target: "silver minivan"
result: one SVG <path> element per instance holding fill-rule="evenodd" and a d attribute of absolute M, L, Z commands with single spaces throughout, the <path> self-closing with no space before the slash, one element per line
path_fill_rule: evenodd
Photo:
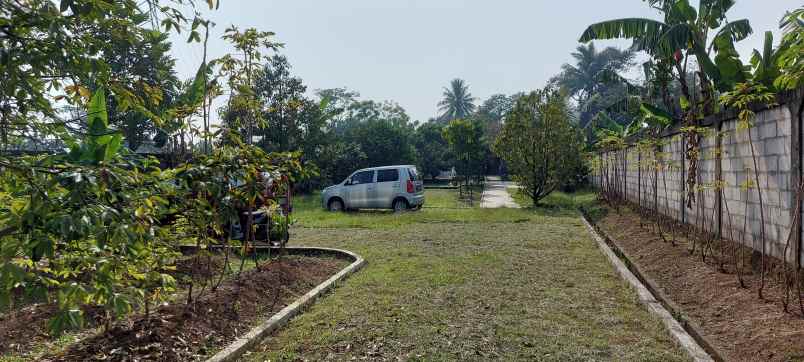
<path fill-rule="evenodd" d="M 423 183 L 415 167 L 411 165 L 397 165 L 362 169 L 356 171 L 339 184 L 325 188 L 322 193 L 322 206 L 331 211 L 368 208 L 375 209 L 392 209 L 397 212 L 413 208 L 419 208 L 425 203 Z"/>

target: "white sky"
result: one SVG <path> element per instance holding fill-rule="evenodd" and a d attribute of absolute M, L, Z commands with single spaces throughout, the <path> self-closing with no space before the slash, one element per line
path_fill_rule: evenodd
<path fill-rule="evenodd" d="M 650 17 L 660 19 L 642 0 L 406 0 L 393 1 L 387 0 L 221 0 L 220 10 L 207 11 L 205 1 L 200 1 L 204 13 L 217 24 L 210 36 L 210 57 L 218 57 L 232 50 L 219 38 L 228 26 L 235 25 L 243 29 L 250 27 L 277 33 L 277 40 L 287 45 L 281 52 L 289 58 L 293 74 L 302 78 L 310 90 L 343 87 L 358 91 L 364 99 L 397 101 L 414 119 L 424 121 L 436 114 L 443 87 L 456 77 L 466 80 L 473 95 L 481 100 L 495 93 L 509 94 L 543 87 L 548 79 L 559 72 L 561 64 L 573 61 L 570 54 L 578 44 L 577 39 L 590 23 L 622 17 Z M 741 55 L 747 59 L 753 48 L 761 49 L 765 30 L 773 30 L 779 39 L 778 22 L 785 11 L 801 6 L 801 0 L 739 0 L 729 15 L 730 21 L 748 17 L 756 33 L 737 45 Z M 192 78 L 201 61 L 202 49 L 198 43 L 186 44 L 186 35 L 172 37 L 180 78 Z M 626 42 L 600 42 L 599 47 L 609 45 L 628 46 Z"/>

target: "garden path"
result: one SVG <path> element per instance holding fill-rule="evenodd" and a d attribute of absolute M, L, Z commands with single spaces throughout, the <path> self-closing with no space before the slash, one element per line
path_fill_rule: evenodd
<path fill-rule="evenodd" d="M 513 186 L 515 183 L 508 181 L 502 181 L 499 176 L 486 176 L 486 185 L 481 198 L 481 208 L 520 208 L 520 206 L 516 203 L 508 192 L 507 188 Z"/>

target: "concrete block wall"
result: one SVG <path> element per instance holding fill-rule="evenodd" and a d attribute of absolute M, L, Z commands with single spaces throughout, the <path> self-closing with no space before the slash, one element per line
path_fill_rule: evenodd
<path fill-rule="evenodd" d="M 698 170 L 698 176 L 696 184 L 695 201 L 692 208 L 685 209 L 686 218 L 685 222 L 699 227 L 710 232 L 716 232 L 717 228 L 716 224 L 717 216 L 716 212 L 717 208 L 717 194 L 713 187 L 717 179 L 716 168 L 717 170 L 717 153 L 719 149 L 717 142 L 717 132 L 715 128 L 710 128 L 702 138 L 699 147 Z M 684 168 L 689 169 L 690 160 L 686 160 Z"/>
<path fill-rule="evenodd" d="M 643 148 L 641 157 L 642 163 L 641 162 L 642 172 L 641 176 L 642 190 L 642 203 L 643 207 L 653 208 L 656 202 L 654 188 L 654 180 L 656 175 L 655 170 L 655 154 L 644 149 Z"/>
<path fill-rule="evenodd" d="M 684 171 L 682 167 L 684 151 L 681 135 L 675 135 L 664 140 L 660 151 L 662 168 L 658 174 L 659 180 L 658 186 L 659 194 L 659 202 L 660 212 L 679 221 L 682 221 L 682 199 L 684 196 L 683 189 L 685 180 L 682 176 Z"/>
<path fill-rule="evenodd" d="M 795 193 L 801 170 L 802 157 L 798 141 L 804 138 L 804 130 L 801 126 L 801 96 L 804 91 L 799 91 L 795 96 L 787 99 L 788 104 L 783 104 L 759 111 L 749 132 L 758 164 L 754 167 L 748 130 L 739 126 L 735 112 L 721 115 L 709 122 L 709 131 L 700 143 L 696 200 L 692 208 L 686 208 L 686 173 L 690 164 L 685 155 L 685 138 L 678 132 L 664 136 L 657 162 L 662 165 L 654 176 L 654 154 L 645 150 L 640 153 L 635 145 L 621 151 L 627 161 L 625 169 L 620 169 L 625 197 L 635 204 L 642 200 L 642 206 L 654 207 L 654 177 L 657 182 L 658 211 L 680 221 L 700 227 L 702 222 L 707 231 L 718 232 L 725 238 L 734 240 L 758 251 L 762 250 L 761 234 L 762 226 L 760 211 L 765 214 L 766 253 L 781 259 L 792 227 L 793 214 L 795 210 Z M 794 260 L 797 245 L 791 245 L 787 257 L 788 262 Z M 764 209 L 760 210 L 758 189 L 762 192 Z M 800 243 L 804 235 L 794 235 L 793 242 Z M 593 178 L 594 185 L 600 185 L 599 175 Z M 718 196 L 718 185 L 722 185 L 722 198 Z M 759 185 L 754 185 L 755 174 L 759 180 Z"/>
<path fill-rule="evenodd" d="M 792 115 L 787 107 L 778 107 L 757 114 L 754 124 L 750 131 L 750 135 L 757 161 L 756 167 L 754 166 L 749 139 L 749 130 L 742 128 L 736 120 L 723 123 L 723 158 L 722 162 L 724 183 L 723 234 L 757 250 L 762 250 L 762 226 L 760 208 L 759 191 L 761 191 L 764 205 L 766 242 L 766 252 L 778 258 L 782 258 L 783 252 L 792 223 L 791 210 L 794 201 L 792 179 L 791 147 Z M 756 184 L 757 175 L 760 183 Z"/>
<path fill-rule="evenodd" d="M 639 193 L 639 178 L 640 172 L 639 167 L 639 153 L 636 146 L 629 146 L 626 150 L 627 169 L 626 178 L 626 199 L 637 204 L 638 201 Z"/>
<path fill-rule="evenodd" d="M 619 192 L 624 195 L 627 191 L 627 154 L 626 150 L 618 151 L 616 160 L 615 164 L 615 168 L 620 181 Z"/>

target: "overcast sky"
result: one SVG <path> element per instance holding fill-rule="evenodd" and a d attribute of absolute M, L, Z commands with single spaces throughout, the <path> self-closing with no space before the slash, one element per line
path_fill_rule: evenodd
<path fill-rule="evenodd" d="M 454 78 L 462 78 L 469 84 L 471 93 L 481 100 L 495 93 L 509 94 L 541 87 L 560 70 L 561 65 L 572 60 L 570 54 L 578 44 L 577 39 L 589 23 L 623 17 L 661 17 L 641 0 L 418 0 L 400 1 L 378 0 L 221 0 L 220 10 L 203 12 L 217 24 L 210 36 L 210 57 L 218 57 L 232 50 L 219 38 L 227 26 L 235 25 L 243 29 L 250 27 L 277 33 L 277 40 L 286 44 L 281 52 L 289 58 L 294 74 L 302 78 L 311 92 L 316 89 L 345 87 L 359 92 L 364 99 L 396 101 L 405 108 L 413 119 L 424 121 L 438 114 L 437 105 L 444 87 Z M 761 48 L 764 31 L 773 30 L 778 35 L 778 21 L 786 11 L 801 6 L 801 0 L 739 0 L 729 15 L 730 20 L 749 18 L 755 32 L 750 38 L 738 44 L 738 49 L 746 60 L 753 48 Z M 187 45 L 183 36 L 174 38 L 174 55 L 177 59 L 180 78 L 192 78 L 201 61 L 202 47 L 196 43 Z M 624 42 L 600 42 L 600 46 L 610 45 L 627 46 Z"/>

